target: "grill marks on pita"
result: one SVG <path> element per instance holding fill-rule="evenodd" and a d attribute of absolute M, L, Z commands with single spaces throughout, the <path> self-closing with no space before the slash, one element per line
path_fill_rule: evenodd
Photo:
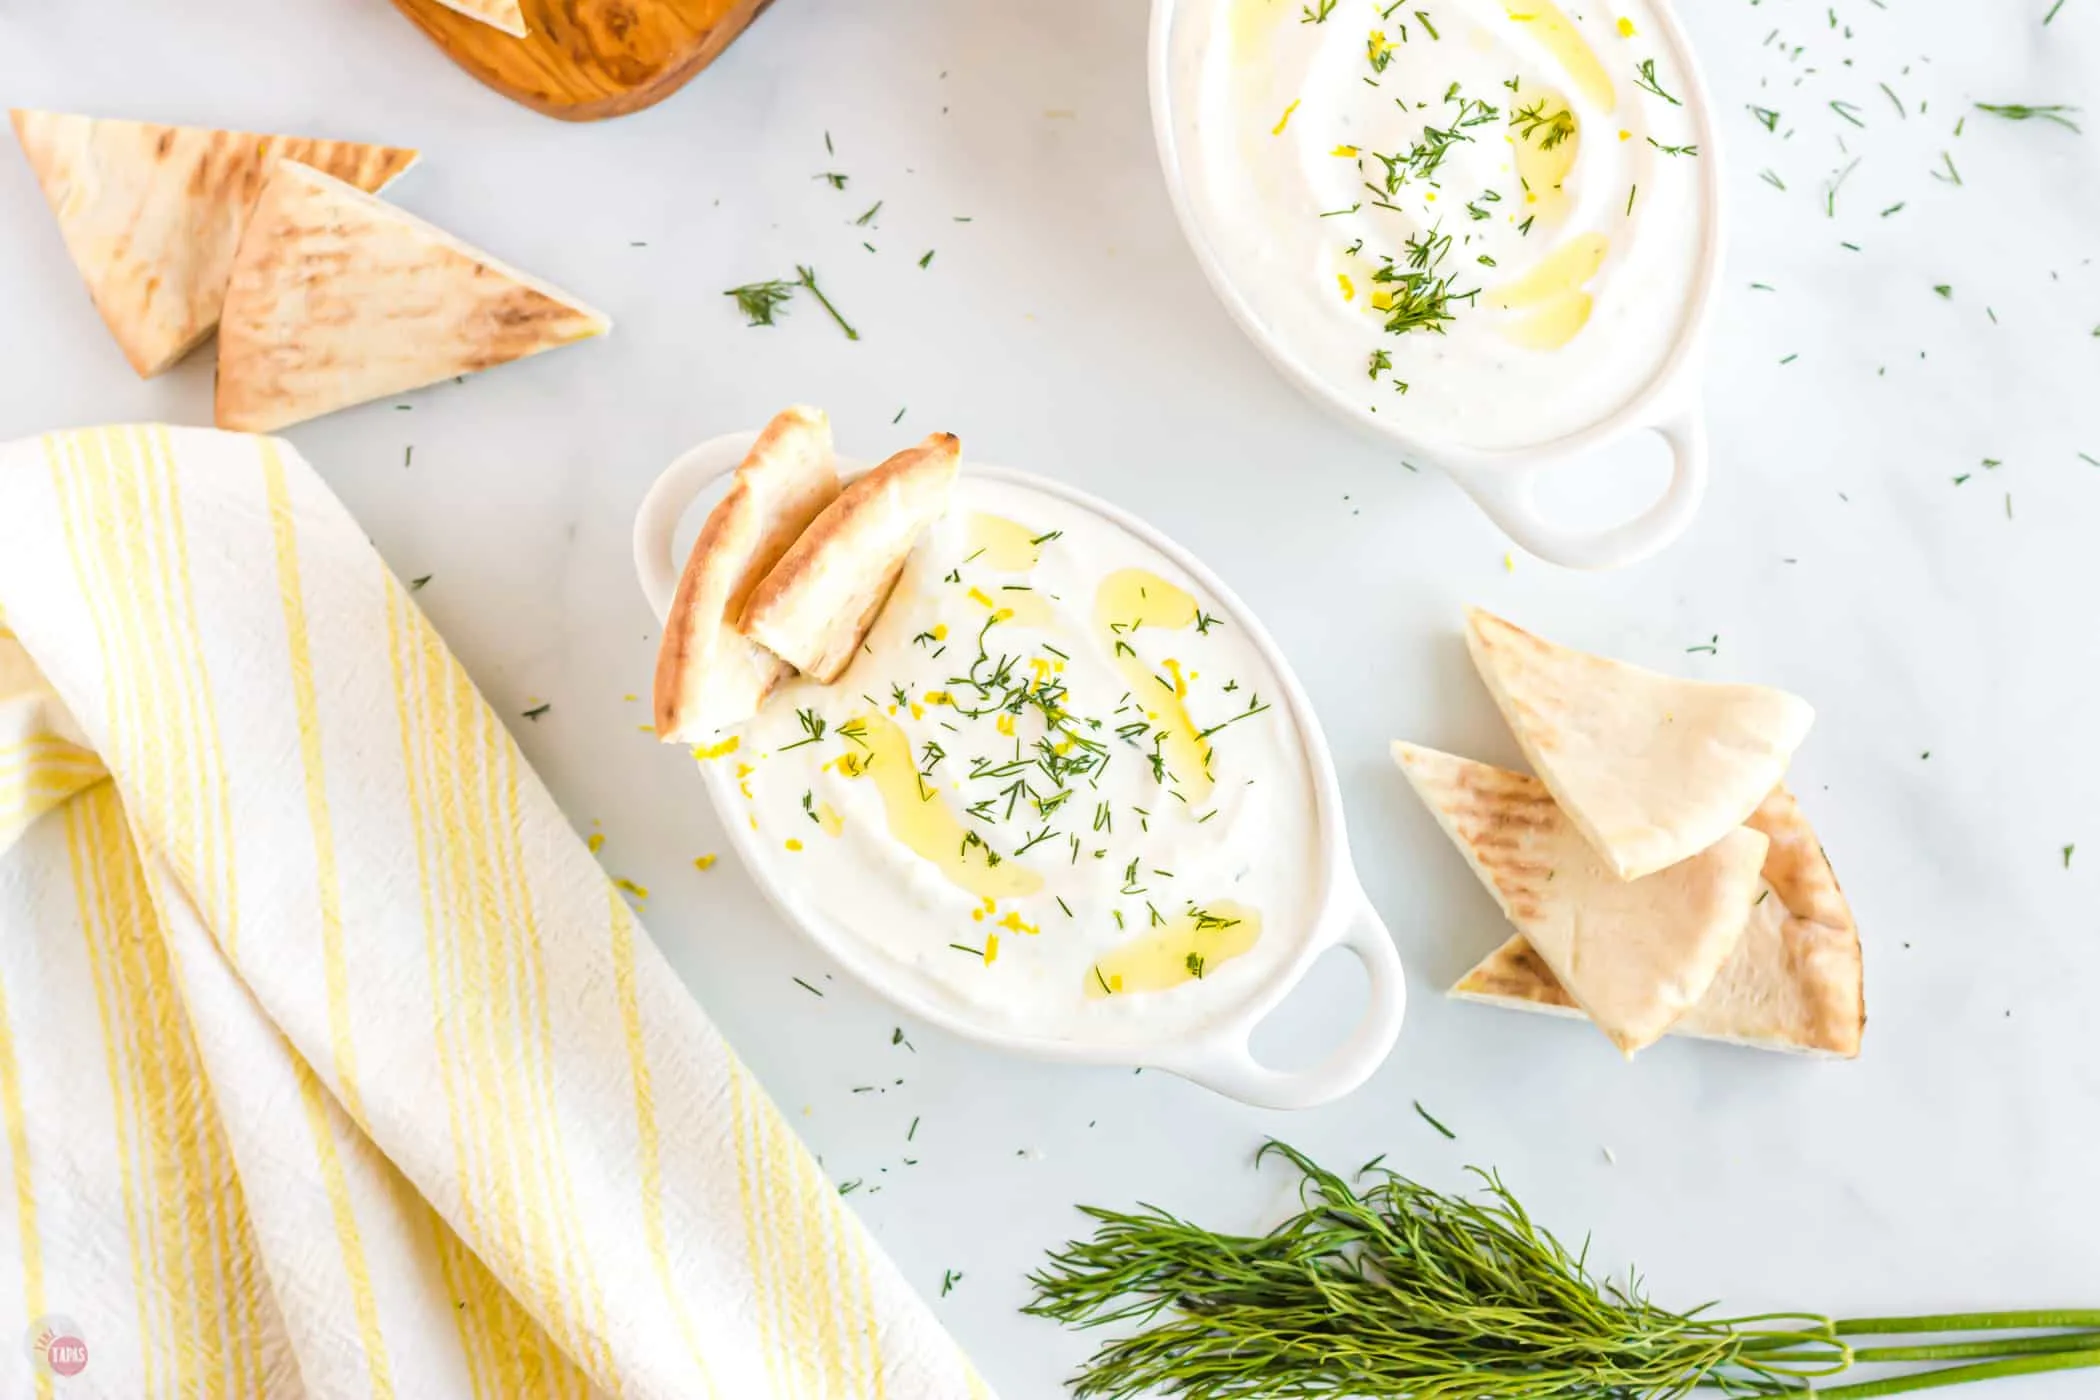
<path fill-rule="evenodd" d="M 1865 1022 L 1861 950 L 1856 925 L 1813 829 L 1780 779 L 1813 717 L 1804 701 L 1765 687 L 1687 681 L 1559 646 L 1474 609 L 1465 632 L 1477 668 L 1538 776 L 1518 774 L 1404 744 L 1394 744 L 1395 759 L 1518 931 L 1452 987 L 1454 997 L 1592 1019 L 1629 1055 L 1666 1032 L 1836 1058 L 1857 1056 Z"/>
<path fill-rule="evenodd" d="M 221 428 L 268 432 L 346 407 L 490 368 L 608 332 L 610 320 L 567 294 L 330 175 L 293 162 L 280 161 L 256 204 L 230 279 L 221 325 L 216 420 Z"/>
<path fill-rule="evenodd" d="M 368 193 L 384 189 L 418 159 L 415 150 L 361 143 L 179 126 L 19 109 L 11 113 L 14 130 L 94 303 L 135 371 L 145 378 L 166 371 L 216 328 L 242 234 L 269 173 L 280 160 L 295 160 Z"/>

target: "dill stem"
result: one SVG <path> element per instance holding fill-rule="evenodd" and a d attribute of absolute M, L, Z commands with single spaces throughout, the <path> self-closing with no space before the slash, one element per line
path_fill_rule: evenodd
<path fill-rule="evenodd" d="M 2038 1337 L 1900 1346 L 1856 1348 L 1852 1358 L 1858 1363 L 1989 1358 L 2017 1355 L 2100 1349 L 2100 1332 L 2079 1331 Z"/>
<path fill-rule="evenodd" d="M 1900 1334 L 2065 1328 L 2100 1329 L 2100 1310 L 2032 1310 L 1845 1319 L 1834 1321 L 1833 1329 L 1837 1335 Z"/>
<path fill-rule="evenodd" d="M 858 341 L 860 337 L 858 331 L 846 321 L 817 285 L 813 270 L 797 264 L 798 282 L 813 295 L 842 330 L 848 340 Z"/>
<path fill-rule="evenodd" d="M 2062 1370 L 2100 1367 L 2100 1349 L 2014 1357 L 1979 1364 L 1945 1367 L 1876 1380 L 1814 1390 L 1815 1400 L 1863 1400 L 2006 1377 Z"/>

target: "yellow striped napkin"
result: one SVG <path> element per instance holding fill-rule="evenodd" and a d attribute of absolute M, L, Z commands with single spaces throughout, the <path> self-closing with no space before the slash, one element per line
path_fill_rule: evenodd
<path fill-rule="evenodd" d="M 670 972 L 450 653 L 326 487 L 281 441 L 143 426 L 54 435 L 0 449 L 0 1120 L 0 1327 L 27 1325 L 24 1346 L 0 1336 L 0 1395 L 192 1397 L 833 1397 L 932 1400 L 988 1394 Z"/>

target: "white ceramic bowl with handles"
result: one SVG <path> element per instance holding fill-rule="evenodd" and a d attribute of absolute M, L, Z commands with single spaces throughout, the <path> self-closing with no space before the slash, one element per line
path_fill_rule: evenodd
<path fill-rule="evenodd" d="M 1253 1106 L 1297 1109 L 1330 1101 L 1360 1086 L 1387 1057 L 1400 1029 L 1405 1007 L 1405 976 L 1390 936 L 1362 890 L 1351 861 L 1333 763 L 1308 699 L 1272 639 L 1229 588 L 1189 553 L 1138 519 L 1056 481 L 1013 470 L 965 464 L 966 476 L 1013 482 L 1087 511 L 1159 552 L 1196 582 L 1212 606 L 1242 631 L 1273 670 L 1306 758 L 1315 804 L 1319 859 L 1317 912 L 1306 927 L 1290 930 L 1273 921 L 1264 936 L 1294 939 L 1290 957 L 1274 977 L 1194 1030 L 1154 1041 L 1089 1042 L 1020 1034 L 976 1018 L 805 900 L 742 816 L 735 780 L 722 764 L 701 764 L 703 779 L 724 829 L 751 876 L 783 916 L 868 987 L 908 1012 L 958 1036 L 1016 1053 L 1054 1060 L 1162 1068 Z M 1320 954 L 1339 946 L 1359 958 L 1369 978 L 1368 1006 L 1346 1040 L 1323 1061 L 1305 1070 L 1279 1071 L 1259 1063 L 1248 1044 L 1256 1025 L 1291 993 Z M 744 431 L 712 439 L 681 455 L 653 484 L 637 513 L 634 530 L 635 559 L 642 590 L 661 621 L 667 612 L 679 575 L 673 540 L 682 518 L 707 489 L 736 468 L 757 434 Z M 841 475 L 855 475 L 868 464 L 840 458 Z"/>
<path fill-rule="evenodd" d="M 1666 49 L 1681 87 L 1683 106 L 1698 130 L 1704 236 L 1678 339 L 1649 382 L 1606 417 L 1575 433 L 1540 444 L 1505 450 L 1484 450 L 1410 433 L 1401 414 L 1370 419 L 1292 347 L 1264 324 L 1217 254 L 1204 217 L 1190 196 L 1188 171 L 1177 137 L 1177 103 L 1190 100 L 1175 64 L 1174 25 L 1195 0 L 1153 0 L 1149 47 L 1149 84 L 1155 137 L 1170 197 L 1188 243 L 1213 290 L 1255 345 L 1304 393 L 1403 455 L 1424 457 L 1454 479 L 1505 535 L 1540 559 L 1570 568 L 1600 570 L 1623 567 L 1656 553 L 1682 533 L 1697 511 L 1708 480 L 1709 446 L 1698 390 L 1703 346 L 1724 251 L 1719 139 L 1706 82 L 1668 0 L 1651 7 L 1658 31 L 1649 37 Z M 1550 520 L 1534 500 L 1539 476 L 1611 441 L 1646 429 L 1663 437 L 1672 456 L 1671 478 L 1658 499 L 1632 519 L 1598 530 L 1574 530 Z"/>

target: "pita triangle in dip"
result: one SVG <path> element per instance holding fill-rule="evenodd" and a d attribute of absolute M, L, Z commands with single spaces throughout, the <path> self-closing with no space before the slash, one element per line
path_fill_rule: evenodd
<path fill-rule="evenodd" d="M 366 191 L 379 191 L 418 159 L 414 150 L 355 143 L 157 124 L 21 109 L 11 112 L 13 127 L 93 301 L 134 369 L 147 378 L 168 369 L 211 333 L 217 324 L 239 241 L 267 175 L 279 158 L 299 161 Z"/>
<path fill-rule="evenodd" d="M 1637 880 L 1705 852 L 1740 827 L 1781 780 L 1814 715 L 1807 702 L 1774 688 L 1684 680 L 1549 643 L 1476 608 L 1468 613 L 1467 641 L 1474 663 L 1535 771 L 1564 813 L 1621 880 Z"/>
<path fill-rule="evenodd" d="M 516 37 L 527 36 L 528 29 L 519 0 L 437 0 L 443 6 Z"/>
<path fill-rule="evenodd" d="M 238 252 L 222 316 L 215 420 L 221 428 L 266 432 L 353 405 L 492 367 L 606 333 L 609 319 L 551 286 L 374 197 L 305 165 L 281 160 L 265 186 Z"/>
<path fill-rule="evenodd" d="M 1792 795 L 1782 788 L 1769 796 L 1747 823 L 1770 839 L 1759 892 L 1753 900 L 1743 937 L 1703 998 L 1668 1033 L 1782 1051 L 1847 1058 L 1858 1055 L 1865 1023 L 1861 945 L 1853 918 L 1819 842 Z M 1579 1017 L 1582 1011 L 1543 960 L 1519 934 L 1487 957 L 1451 988 L 1454 998 Z"/>
<path fill-rule="evenodd" d="M 822 510 L 840 494 L 828 416 L 815 408 L 793 407 L 777 415 L 760 434 L 736 472 L 729 490 L 708 516 L 694 544 L 672 602 L 660 642 L 654 688 L 654 727 L 661 741 L 690 743 L 717 729 L 751 718 L 775 685 L 794 669 L 777 655 L 740 634 L 735 625 L 753 591 Z"/>
<path fill-rule="evenodd" d="M 1703 998 L 1743 935 L 1769 842 L 1763 834 L 1740 827 L 1705 851 L 1649 878 L 1626 882 L 1610 871 L 1536 778 L 1403 743 L 1393 744 L 1393 757 L 1507 916 L 1582 1010 L 1628 1056 L 1657 1039 Z"/>
<path fill-rule="evenodd" d="M 790 547 L 753 593 L 739 622 L 742 632 L 817 681 L 829 684 L 847 668 L 889 594 L 924 527 L 945 513 L 959 465 L 959 441 L 952 434 L 938 433 L 889 458 L 846 486 Z"/>

